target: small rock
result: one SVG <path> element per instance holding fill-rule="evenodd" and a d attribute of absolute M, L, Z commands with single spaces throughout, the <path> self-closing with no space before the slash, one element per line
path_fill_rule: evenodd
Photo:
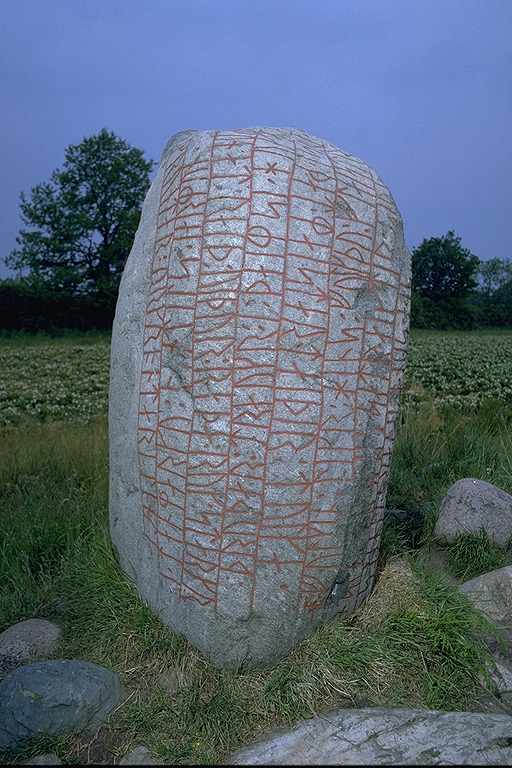
<path fill-rule="evenodd" d="M 226 764 L 239 765 L 441 765 L 451 764 L 492 765 L 510 765 L 512 761 L 512 720 L 508 714 L 496 714 L 376 708 L 355 710 L 338 710 L 299 723 L 291 729 L 279 729 L 264 740 L 243 748 L 230 757 Z"/>
<path fill-rule="evenodd" d="M 176 695 L 180 687 L 179 677 L 174 669 L 170 669 L 165 671 L 159 676 L 157 681 L 160 688 L 162 689 L 172 697 Z"/>
<path fill-rule="evenodd" d="M 497 651 L 492 654 L 493 658 L 494 664 L 489 663 L 489 670 L 492 683 L 494 686 L 494 692 L 499 694 L 512 692 L 512 664 Z M 483 685 L 486 682 L 484 676 L 482 674 L 480 681 Z"/>
<path fill-rule="evenodd" d="M 490 669 L 490 674 L 494 689 L 480 698 L 479 703 L 479 707 L 481 711 L 502 713 L 509 712 L 512 708 L 512 664 L 506 657 L 502 656 L 499 652 L 495 651 L 493 655 L 495 667 Z M 488 683 L 482 675 L 480 681 L 483 689 L 488 690 Z"/>
<path fill-rule="evenodd" d="M 496 686 L 497 692 L 501 694 L 512 692 L 512 666 L 507 659 L 499 655 L 495 654 L 496 669 L 492 671 L 491 676 L 492 680 Z"/>
<path fill-rule="evenodd" d="M 466 478 L 455 482 L 449 489 L 441 504 L 439 515 L 433 534 L 434 538 L 441 543 L 453 543 L 460 534 L 470 533 L 477 534 L 483 527 L 492 542 L 505 547 L 512 535 L 512 495 L 487 482 L 470 478 Z"/>
<path fill-rule="evenodd" d="M 50 765 L 48 766 L 62 765 L 62 762 L 55 753 L 48 753 L 35 756 L 26 761 L 22 761 L 21 765 Z"/>
<path fill-rule="evenodd" d="M 55 624 L 43 619 L 28 619 L 13 625 L 0 634 L 0 673 L 10 672 L 13 668 L 26 661 L 37 658 L 51 656 L 56 650 L 62 630 Z"/>
<path fill-rule="evenodd" d="M 105 719 L 120 699 L 120 682 L 117 674 L 107 669 L 89 662 L 70 660 L 36 662 L 20 667 L 6 676 L 0 683 L 0 749 L 16 747 L 27 738 L 40 734 L 57 735 L 67 732 L 77 732 L 95 730 Z"/>
<path fill-rule="evenodd" d="M 468 598 L 475 608 L 483 613 L 486 617 L 499 626 L 512 628 L 512 566 L 505 567 L 488 572 L 467 581 L 460 585 L 459 590 Z"/>
<path fill-rule="evenodd" d="M 164 765 L 163 761 L 153 757 L 148 749 L 143 745 L 139 745 L 132 750 L 120 760 L 119 765 Z"/>

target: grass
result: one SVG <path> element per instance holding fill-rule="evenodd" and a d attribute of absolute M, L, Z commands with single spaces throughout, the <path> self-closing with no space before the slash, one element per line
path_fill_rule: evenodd
<path fill-rule="evenodd" d="M 482 676 L 489 655 L 480 637 L 491 629 L 443 575 L 423 569 L 419 555 L 430 544 L 436 506 L 451 482 L 465 476 L 477 476 L 512 492 L 512 407 L 496 402 L 467 414 L 425 403 L 417 409 L 409 407 L 402 412 L 392 467 L 388 506 L 402 507 L 410 512 L 408 523 L 387 525 L 383 534 L 378 587 L 355 616 L 323 625 L 284 660 L 271 669 L 238 673 L 214 669 L 184 638 L 168 631 L 142 602 L 120 570 L 110 542 L 107 517 L 107 430 L 104 416 L 86 425 L 70 423 L 42 424 L 27 420 L 16 427 L 4 427 L 0 452 L 1 522 L 3 535 L 0 553 L 0 630 L 24 618 L 38 616 L 55 620 L 64 628 L 59 657 L 88 659 L 118 671 L 126 691 L 122 706 L 94 737 L 41 738 L 6 759 L 21 759 L 53 748 L 67 763 L 117 759 L 139 742 L 174 764 L 211 764 L 222 762 L 229 753 L 276 726 L 287 725 L 333 707 L 396 706 L 457 710 L 478 709 Z M 482 539 L 454 547 L 450 555 L 455 572 L 464 578 L 499 561 Z M 170 681 L 177 691 L 172 697 L 164 690 Z"/>
<path fill-rule="evenodd" d="M 393 456 L 387 498 L 387 507 L 405 509 L 409 513 L 406 525 L 395 525 L 383 531 L 383 546 L 387 552 L 401 551 L 405 548 L 426 545 L 430 542 L 440 502 L 449 486 L 461 478 L 472 477 L 484 480 L 512 493 L 512 406 L 497 400 L 486 401 L 476 412 L 461 413 L 459 409 L 447 407 L 439 408 L 431 400 L 402 409 Z"/>
<path fill-rule="evenodd" d="M 512 563 L 512 553 L 510 543 L 505 547 L 501 547 L 490 541 L 486 531 L 482 528 L 481 532 L 461 535 L 448 549 L 448 563 L 449 571 L 455 576 L 463 581 L 469 580 L 483 573 L 501 568 Z"/>

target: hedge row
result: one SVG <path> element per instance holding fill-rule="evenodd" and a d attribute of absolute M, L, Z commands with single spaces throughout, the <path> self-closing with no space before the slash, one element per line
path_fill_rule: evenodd
<path fill-rule="evenodd" d="M 103 330 L 111 328 L 115 310 L 115 303 L 98 297 L 82 295 L 69 295 L 38 290 L 17 281 L 0 281 L 0 329 L 6 331 L 54 331 L 62 329 L 84 330 Z"/>
<path fill-rule="evenodd" d="M 88 295 L 67 295 L 61 292 L 56 293 L 16 280 L 0 280 L 0 331 L 56 331 L 64 329 L 77 330 L 107 330 L 111 328 L 115 311 L 115 300 Z M 437 303 L 413 292 L 411 306 L 411 326 L 420 328 L 443 329 L 455 328 L 468 329 L 486 326 L 512 326 L 512 291 L 498 293 L 488 297 L 476 293 L 465 299 L 448 299 Z"/>

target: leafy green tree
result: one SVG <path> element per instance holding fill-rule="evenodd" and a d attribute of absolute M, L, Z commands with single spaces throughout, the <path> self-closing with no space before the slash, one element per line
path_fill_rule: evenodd
<path fill-rule="evenodd" d="M 17 270 L 29 269 L 29 277 L 44 282 L 50 289 L 69 293 L 90 293 L 112 300 L 116 296 L 121 274 L 131 247 L 140 216 L 141 206 L 150 183 L 149 175 L 154 163 L 145 159 L 142 150 L 133 147 L 113 133 L 103 129 L 97 134 L 66 148 L 63 168 L 54 171 L 49 182 L 34 186 L 29 197 L 21 193 L 21 214 L 24 227 L 17 238 L 17 246 L 6 259 L 7 265 Z"/>
<path fill-rule="evenodd" d="M 485 261 L 480 261 L 479 268 L 479 275 L 483 292 L 486 296 L 490 296 L 507 282 L 512 279 L 512 262 L 510 261 L 495 258 Z"/>
<path fill-rule="evenodd" d="M 469 249 L 462 247 L 460 238 L 451 230 L 445 236 L 426 239 L 416 248 L 412 252 L 412 289 L 425 297 L 434 301 L 439 301 L 463 298 L 472 292 L 476 286 L 476 274 L 480 264 L 479 259 Z"/>
<path fill-rule="evenodd" d="M 502 283 L 493 293 L 490 301 L 493 312 L 493 316 L 497 325 L 512 325 L 512 277 L 507 281 Z"/>

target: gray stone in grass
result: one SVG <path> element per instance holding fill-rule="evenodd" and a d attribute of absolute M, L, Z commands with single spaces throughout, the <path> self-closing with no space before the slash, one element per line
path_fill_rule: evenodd
<path fill-rule="evenodd" d="M 502 655 L 497 650 L 492 653 L 493 661 L 488 663 L 488 670 L 490 674 L 490 682 L 484 674 L 480 675 L 480 683 L 485 692 L 479 699 L 478 703 L 479 711 L 503 713 L 504 712 L 510 712 L 512 705 L 512 663 L 508 658 Z"/>
<path fill-rule="evenodd" d="M 0 683 L 0 748 L 13 748 L 28 738 L 41 734 L 56 735 L 68 732 L 92 731 L 101 725 L 120 699 L 120 684 L 118 674 L 90 662 L 70 660 L 56 660 L 36 662 L 20 667 L 6 676 Z"/>
<path fill-rule="evenodd" d="M 465 582 L 458 589 L 469 599 L 474 606 L 493 622 L 507 630 L 512 630 L 512 564 L 483 574 Z"/>
<path fill-rule="evenodd" d="M 450 764 L 491 765 L 510 765 L 512 761 L 512 720 L 508 714 L 495 714 L 376 708 L 355 710 L 339 710 L 301 722 L 291 729 L 282 729 L 271 734 L 264 740 L 243 748 L 229 758 L 226 764 L 239 765 L 442 765 Z"/>
<path fill-rule="evenodd" d="M 51 656 L 55 652 L 61 635 L 61 629 L 55 624 L 47 620 L 34 618 L 19 622 L 4 630 L 0 635 L 0 674 L 9 672 L 17 666 L 31 659 Z"/>
<path fill-rule="evenodd" d="M 466 478 L 457 481 L 449 489 L 441 503 L 438 519 L 434 529 L 433 535 L 435 539 L 444 544 L 453 543 L 459 535 L 468 533 L 477 534 L 483 527 L 492 542 L 504 547 L 512 536 L 512 496 L 496 486 L 481 480 L 470 478 Z"/>
<path fill-rule="evenodd" d="M 119 765 L 161 765 L 165 764 L 163 760 L 153 757 L 149 750 L 143 745 L 139 745 L 132 750 L 120 760 Z"/>
<path fill-rule="evenodd" d="M 47 753 L 45 754 L 41 754 L 24 761 L 22 761 L 21 765 L 45 765 L 49 766 L 62 765 L 62 762 L 59 758 L 55 753 Z"/>
<path fill-rule="evenodd" d="M 496 668 L 491 671 L 491 678 L 499 694 L 508 694 L 512 693 L 512 665 L 510 660 L 500 654 L 496 653 L 493 654 L 496 666 Z"/>
<path fill-rule="evenodd" d="M 180 132 L 169 141 L 143 207 L 139 228 L 121 282 L 112 336 L 109 418 L 111 534 L 122 564 L 146 600 L 170 628 L 184 635 L 219 666 L 272 664 L 334 613 L 351 614 L 372 591 L 378 557 L 385 496 L 407 344 L 410 268 L 400 214 L 387 188 L 368 165 L 325 141 L 291 128 L 251 128 L 238 130 Z"/>
<path fill-rule="evenodd" d="M 159 687 L 172 697 L 175 697 L 180 688 L 180 679 L 176 671 L 172 668 L 161 673 L 158 678 L 157 681 Z"/>

